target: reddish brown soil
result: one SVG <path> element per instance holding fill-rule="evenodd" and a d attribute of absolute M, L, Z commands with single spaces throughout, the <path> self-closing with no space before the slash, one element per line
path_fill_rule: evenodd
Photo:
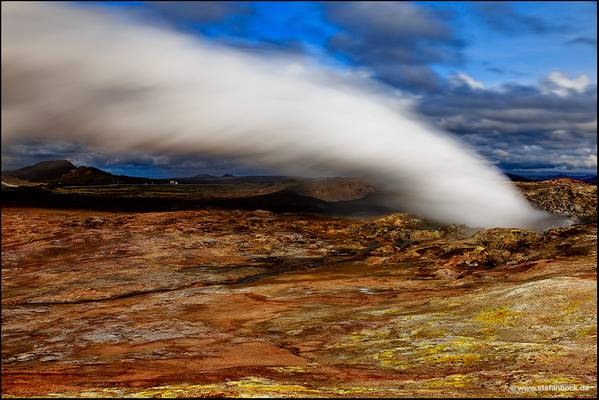
<path fill-rule="evenodd" d="M 477 232 L 461 227 L 436 227 L 401 213 L 378 219 L 345 219 L 254 211 L 215 210 L 144 213 L 122 213 L 3 207 L 2 216 L 2 396 L 392 396 L 593 396 L 596 374 L 596 224 L 577 225 L 540 234 L 521 230 L 499 229 Z"/>

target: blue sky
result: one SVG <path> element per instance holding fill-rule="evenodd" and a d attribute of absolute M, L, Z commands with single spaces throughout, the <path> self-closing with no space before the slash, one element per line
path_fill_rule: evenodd
<path fill-rule="evenodd" d="M 464 43 L 462 51 L 464 58 L 462 63 L 455 65 L 440 63 L 433 67 L 444 76 L 459 71 L 490 84 L 500 84 L 507 81 L 532 84 L 556 69 L 574 77 L 585 73 L 596 85 L 597 73 L 596 47 L 585 43 L 569 43 L 578 38 L 596 38 L 596 2 L 507 2 L 501 8 L 510 8 L 514 14 L 530 20 L 519 23 L 501 23 L 499 28 L 485 21 L 485 11 L 492 15 L 497 10 L 484 10 L 484 2 L 429 2 L 412 2 L 416 6 L 446 14 L 439 16 Z M 290 46 L 302 45 L 316 57 L 321 56 L 324 62 L 330 57 L 346 63 L 345 56 L 327 48 L 327 42 L 344 27 L 326 18 L 325 5 L 318 2 L 250 2 L 242 9 L 223 6 L 224 12 L 222 17 L 206 21 L 197 17 L 171 13 L 148 2 L 118 2 L 95 2 L 95 6 L 147 13 L 153 17 L 166 19 L 179 28 L 203 37 L 227 39 L 232 42 L 273 43 Z M 194 8 L 193 1 L 180 7 Z M 533 23 L 536 28 L 528 28 L 526 22 Z"/>
<path fill-rule="evenodd" d="M 513 7 L 518 13 L 540 19 L 549 27 L 567 24 L 564 30 L 556 29 L 541 33 L 521 29 L 514 34 L 493 29 L 476 17 L 472 9 L 476 4 L 452 3 L 451 7 L 455 7 L 461 11 L 461 23 L 456 27 L 469 43 L 464 52 L 469 61 L 463 66 L 463 71 L 479 80 L 490 83 L 499 83 L 508 80 L 524 83 L 535 83 L 541 76 L 545 76 L 553 70 L 558 70 L 572 76 L 577 76 L 583 73 L 587 74 L 593 83 L 596 83 L 596 47 L 584 44 L 573 44 L 568 41 L 581 37 L 596 38 L 596 21 L 595 6 L 587 2 L 539 2 L 513 3 Z M 499 68 L 510 72 L 502 74 L 493 71 L 488 68 Z"/>
<path fill-rule="evenodd" d="M 368 72 L 373 78 L 419 98 L 419 109 L 424 116 L 471 145 L 502 169 L 526 175 L 541 173 L 590 173 L 596 169 L 596 84 L 597 80 L 596 23 L 596 2 L 404 2 L 394 3 L 248 2 L 85 2 L 76 6 L 109 9 L 113 12 L 139 14 L 182 31 L 229 46 L 249 48 L 267 48 L 276 52 L 300 52 L 337 68 L 359 68 Z M 149 157 L 131 162 L 89 155 L 80 159 L 117 173 L 156 176 L 192 175 L 199 173 L 252 173 L 265 171 L 243 169 L 225 160 L 175 160 L 157 165 Z M 192 172 L 189 165 L 198 166 Z"/>
<path fill-rule="evenodd" d="M 525 83 L 533 83 L 553 70 L 559 70 L 569 75 L 587 74 L 592 82 L 596 84 L 596 47 L 583 43 L 568 43 L 577 38 L 596 38 L 596 2 L 508 2 L 511 12 L 525 18 L 530 18 L 529 22 L 539 21 L 540 28 L 527 28 L 525 22 L 497 29 L 485 21 L 483 2 L 412 2 L 416 6 L 448 14 L 444 19 L 457 36 L 465 42 L 463 50 L 465 61 L 459 65 L 439 65 L 435 67 L 440 73 L 447 74 L 459 70 L 486 82 L 500 83 L 507 80 Z M 96 6 L 105 6 L 145 12 L 156 17 L 166 18 L 175 25 L 204 37 L 221 38 L 243 41 L 289 44 L 295 42 L 322 51 L 323 55 L 339 56 L 331 53 L 327 55 L 326 42 L 343 28 L 327 19 L 323 5 L 318 2 L 299 2 L 249 2 L 246 10 L 240 12 L 231 6 L 231 12 L 216 20 L 206 21 L 169 14 L 147 2 L 96 2 Z M 507 71 L 504 75 L 488 68 L 502 69 Z M 376 3 L 370 6 L 376 8 Z"/>

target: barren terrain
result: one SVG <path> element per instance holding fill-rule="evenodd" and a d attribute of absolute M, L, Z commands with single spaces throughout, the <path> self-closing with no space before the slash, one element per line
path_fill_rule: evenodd
<path fill-rule="evenodd" d="M 290 213 L 234 207 L 151 212 L 86 210 L 10 204 L 2 206 L 2 396 L 221 396 L 336 397 L 469 396 L 592 396 L 596 394 L 596 186 L 571 182 L 519 183 L 533 204 L 572 217 L 577 224 L 540 233 L 517 229 L 480 230 L 463 226 L 441 226 L 401 213 L 372 217 L 338 217 L 298 212 Z"/>

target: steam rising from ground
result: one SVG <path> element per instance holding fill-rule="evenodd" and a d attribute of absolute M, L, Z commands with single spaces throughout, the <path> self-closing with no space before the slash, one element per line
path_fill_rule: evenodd
<path fill-rule="evenodd" d="M 547 214 L 531 208 L 504 176 L 463 145 L 422 121 L 411 112 L 409 105 L 368 80 L 339 74 L 300 58 L 255 54 L 219 47 L 168 29 L 60 4 L 38 3 L 2 3 L 2 141 L 6 146 L 27 139 L 70 140 L 106 151 L 143 151 L 162 154 L 230 156 L 249 165 L 271 167 L 290 174 L 317 174 L 322 172 L 361 176 L 394 193 L 393 201 L 397 208 L 437 220 L 479 226 L 541 227 L 548 223 Z"/>

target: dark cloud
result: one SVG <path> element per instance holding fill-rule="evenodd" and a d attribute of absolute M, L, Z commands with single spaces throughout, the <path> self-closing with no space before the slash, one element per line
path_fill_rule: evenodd
<path fill-rule="evenodd" d="M 351 2 L 349 3 L 327 3 L 328 15 L 336 22 L 344 26 L 349 26 L 371 38 L 377 38 L 396 42 L 408 40 L 415 36 L 429 40 L 444 40 L 451 35 L 451 29 L 435 17 L 431 11 L 412 3 L 402 2 Z"/>
<path fill-rule="evenodd" d="M 424 97 L 419 104 L 419 110 L 433 120 L 438 126 L 455 134 L 501 168 L 509 170 L 545 169 L 550 170 L 574 171 L 581 170 L 590 171 L 596 168 L 597 141 L 596 114 L 597 100 L 595 84 L 579 90 L 562 88 L 565 92 L 548 89 L 541 84 L 537 86 L 507 84 L 498 89 L 471 88 L 467 84 Z"/>
<path fill-rule="evenodd" d="M 464 44 L 446 22 L 452 16 L 446 13 L 442 15 L 422 5 L 404 2 L 351 2 L 347 3 L 326 3 L 326 13 L 330 21 L 340 27 L 341 31 L 330 40 L 329 48 L 348 57 L 352 62 L 369 68 L 378 79 L 390 84 L 414 91 L 434 91 L 440 88 L 441 80 L 430 66 L 434 64 L 460 65 L 463 61 L 462 49 Z"/>
<path fill-rule="evenodd" d="M 578 37 L 577 37 L 567 41 L 566 44 L 586 45 L 594 47 L 598 46 L 597 45 L 597 39 L 592 37 L 584 36 L 580 36 Z"/>
<path fill-rule="evenodd" d="M 432 69 L 426 66 L 418 65 L 382 65 L 377 67 L 376 71 L 381 78 L 387 82 L 401 87 L 419 91 L 434 92 L 440 90 L 445 83 Z"/>
<path fill-rule="evenodd" d="M 510 75 L 516 77 L 520 77 L 528 75 L 522 72 L 506 68 L 495 66 L 488 63 L 483 63 L 484 66 L 487 71 L 492 72 L 496 74 L 503 75 Z"/>
<path fill-rule="evenodd" d="M 477 14 L 488 26 L 497 31 L 510 34 L 519 33 L 535 33 L 540 34 L 562 32 L 570 30 L 567 25 L 550 23 L 536 16 L 522 13 L 517 11 L 510 2 L 481 2 L 476 4 Z"/>
<path fill-rule="evenodd" d="M 227 1 L 196 1 L 192 2 L 184 1 L 150 1 L 144 3 L 149 7 L 164 17 L 178 21 L 201 22 L 213 22 L 222 20 L 232 15 L 241 14 L 249 13 L 249 5 L 247 2 Z"/>
<path fill-rule="evenodd" d="M 504 69 L 496 67 L 487 67 L 486 69 L 491 72 L 497 73 L 498 74 L 502 74 L 502 75 L 507 73 L 508 72 Z"/>

